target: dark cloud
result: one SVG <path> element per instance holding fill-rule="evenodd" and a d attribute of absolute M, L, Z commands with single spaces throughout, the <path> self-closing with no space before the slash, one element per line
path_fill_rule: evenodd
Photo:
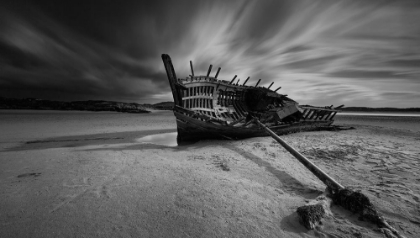
<path fill-rule="evenodd" d="M 396 59 L 394 60 L 390 60 L 386 63 L 390 66 L 395 66 L 407 68 L 415 68 L 419 69 L 420 67 L 420 59 Z"/>
<path fill-rule="evenodd" d="M 30 1 L 18 0 L 0 4 L 0 94 L 5 96 L 34 97 L 68 100 L 89 99 L 106 99 L 145 102 L 171 100 L 170 90 L 160 57 L 162 53 L 171 54 L 178 77 L 186 77 L 189 73 L 189 60 L 193 60 L 196 74 L 206 74 L 209 64 L 213 64 L 213 75 L 218 67 L 223 67 L 219 78 L 229 80 L 236 74 L 243 81 L 246 77 L 252 76 L 248 84 L 253 85 L 261 77 L 263 86 L 273 82 L 298 100 L 322 104 L 327 100 L 343 101 L 352 94 L 366 101 L 381 103 L 380 96 L 394 88 L 399 88 L 411 99 L 413 91 L 420 90 L 417 80 L 420 52 L 419 43 L 420 31 L 416 23 L 420 20 L 420 5 L 407 1 L 307 1 L 303 0 L 261 1 L 195 1 L 190 0 L 170 1 L 157 0 L 151 1 L 95 1 L 91 0 L 57 1 L 48 0 Z M 378 79 L 410 79 L 377 86 L 369 83 Z M 297 81 L 299 77 L 306 77 L 311 80 Z M 312 93 L 315 88 L 322 91 Z M 338 82 L 346 86 L 337 86 Z"/>
<path fill-rule="evenodd" d="M 2 65 L 2 71 L 0 77 L 0 82 L 3 86 L 0 90 L 1 94 L 8 94 L 12 89 L 22 92 L 37 91 L 32 93 L 42 98 L 52 98 L 56 91 L 68 95 L 68 100 L 72 100 L 89 95 L 93 98 L 125 98 L 129 100 L 137 100 L 142 97 L 146 98 L 163 90 L 169 90 L 164 73 L 140 64 L 136 58 L 131 58 L 115 48 L 99 43 L 93 39 L 70 31 L 40 13 L 36 12 L 23 16 L 16 16 L 15 12 L 6 12 L 9 21 L 2 25 L 3 34 L 0 34 L 0 61 Z M 150 88 L 141 87 L 142 81 Z M 141 86 L 133 90 L 132 85 Z"/>

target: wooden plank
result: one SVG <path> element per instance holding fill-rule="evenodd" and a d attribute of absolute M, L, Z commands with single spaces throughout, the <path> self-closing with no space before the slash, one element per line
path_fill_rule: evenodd
<path fill-rule="evenodd" d="M 302 118 L 305 119 L 306 113 L 309 111 L 306 109 L 305 108 L 302 114 Z"/>
<path fill-rule="evenodd" d="M 313 114 L 314 110 L 310 109 L 307 110 L 309 110 L 305 117 L 305 120 L 309 120 L 310 116 Z"/>
<path fill-rule="evenodd" d="M 208 70 L 206 78 L 209 77 L 210 74 L 212 69 L 212 65 L 210 65 Z"/>
<path fill-rule="evenodd" d="M 215 76 L 216 80 L 218 76 L 221 69 L 221 67 L 219 67 Z"/>
<path fill-rule="evenodd" d="M 327 111 L 325 112 L 323 113 L 325 113 L 323 118 L 321 118 L 321 120 L 325 120 L 330 116 L 331 112 Z"/>
<path fill-rule="evenodd" d="M 190 61 L 191 75 L 193 77 L 194 77 L 194 74 L 193 65 L 192 61 Z M 194 78 L 192 78 L 192 79 L 193 79 Z"/>
<path fill-rule="evenodd" d="M 336 112 L 339 110 L 334 109 L 319 107 L 315 107 L 309 106 L 311 107 L 305 106 L 300 106 L 300 108 L 305 109 L 312 109 L 316 110 L 329 111 Z"/>
<path fill-rule="evenodd" d="M 322 120 L 325 115 L 327 112 L 328 111 L 320 111 L 319 116 L 317 118 L 318 120 Z"/>
<path fill-rule="evenodd" d="M 310 118 L 309 117 L 310 120 L 314 119 L 315 115 L 316 117 L 318 113 L 318 110 L 313 110 L 313 112 Z"/>
<path fill-rule="evenodd" d="M 229 84 L 232 84 L 233 83 L 237 76 L 238 75 L 235 75 Z"/>
<path fill-rule="evenodd" d="M 329 116 L 324 120 L 330 120 L 331 119 L 334 112 L 330 112 Z"/>
<path fill-rule="evenodd" d="M 266 95 L 270 97 L 281 98 L 285 96 L 285 95 L 280 94 L 273 92 L 267 92 Z"/>
<path fill-rule="evenodd" d="M 250 78 L 251 77 L 248 77 L 243 84 L 244 87 L 245 85 Z"/>
<path fill-rule="evenodd" d="M 213 110 L 205 108 L 193 107 L 191 108 L 183 108 L 190 111 L 195 112 L 199 110 L 204 111 L 212 112 Z"/>
<path fill-rule="evenodd" d="M 228 124 L 229 126 L 233 126 L 239 123 L 240 123 L 246 119 L 245 117 L 242 117 L 237 120 L 232 122 L 233 123 Z"/>
<path fill-rule="evenodd" d="M 185 86 L 188 88 L 202 86 L 214 86 L 214 83 L 213 83 L 206 81 L 198 81 L 194 82 L 189 82 L 184 85 Z"/>
<path fill-rule="evenodd" d="M 318 116 L 319 116 L 320 110 L 315 110 L 314 114 L 311 118 L 311 119 L 316 120 L 317 120 Z"/>
<path fill-rule="evenodd" d="M 176 75 L 170 56 L 166 54 L 162 54 L 162 58 L 165 68 L 170 85 L 174 100 L 175 105 L 181 105 L 182 101 L 182 96 L 180 93 L 180 89 L 179 91 L 175 84 L 178 84 Z"/>
<path fill-rule="evenodd" d="M 334 112 L 330 118 L 329 119 L 329 120 L 333 120 L 333 119 L 337 113 L 338 112 Z"/>
<path fill-rule="evenodd" d="M 254 87 L 257 87 L 261 80 L 260 78 Z"/>
<path fill-rule="evenodd" d="M 326 114 L 326 115 L 324 119 L 325 120 L 327 120 L 330 116 L 332 113 L 333 112 L 329 112 L 327 113 Z"/>

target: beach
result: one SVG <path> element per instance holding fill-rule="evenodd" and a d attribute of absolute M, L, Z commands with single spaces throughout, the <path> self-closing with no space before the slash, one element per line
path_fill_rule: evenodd
<path fill-rule="evenodd" d="M 107 112 L 0 110 L 0 237 L 386 237 L 375 225 L 359 220 L 357 215 L 335 205 L 331 206 L 331 212 L 315 230 L 308 230 L 299 223 L 296 209 L 310 202 L 325 192 L 325 186 L 291 155 L 270 137 L 251 138 L 242 140 L 209 140 L 176 147 L 173 141 L 176 130 L 175 118 L 171 111 L 157 111 L 147 114 L 134 114 Z M 354 127 L 354 130 L 306 132 L 284 135 L 283 139 L 344 186 L 364 192 L 393 227 L 406 237 L 419 237 L 420 231 L 420 116 L 356 115 L 338 115 L 334 124 Z"/>

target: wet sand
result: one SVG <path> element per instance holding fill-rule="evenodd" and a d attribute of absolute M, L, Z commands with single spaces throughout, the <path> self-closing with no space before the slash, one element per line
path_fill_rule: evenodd
<path fill-rule="evenodd" d="M 204 141 L 189 145 L 176 147 L 146 143 L 138 139 L 149 135 L 176 132 L 175 120 L 171 112 L 158 112 L 147 114 L 52 112 L 45 114 L 32 111 L 21 111 L 17 118 L 15 112 L 3 111 L 0 115 L 0 165 L 0 237 L 259 237 L 361 237 L 385 237 L 374 225 L 358 220 L 357 216 L 337 206 L 331 208 L 333 215 L 326 218 L 316 230 L 309 231 L 299 224 L 296 209 L 323 193 L 325 186 L 269 136 L 236 141 Z M 396 119 L 372 117 L 342 116 L 337 118 L 336 124 L 355 126 L 356 130 L 341 131 L 310 132 L 286 135 L 284 139 L 345 186 L 362 190 L 394 227 L 407 237 L 418 237 L 420 233 L 419 134 L 420 118 L 407 117 Z"/>

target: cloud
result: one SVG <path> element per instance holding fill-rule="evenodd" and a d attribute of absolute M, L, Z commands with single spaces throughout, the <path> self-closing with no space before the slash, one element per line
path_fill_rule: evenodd
<path fill-rule="evenodd" d="M 5 95 L 34 96 L 43 98 L 73 100 L 82 98 L 150 102 L 172 100 L 160 54 L 165 53 L 170 54 L 178 77 L 189 76 L 189 60 L 193 61 L 196 75 L 206 74 L 209 64 L 213 64 L 213 75 L 218 67 L 223 67 L 218 78 L 229 80 L 236 74 L 242 81 L 250 75 L 249 86 L 261 78 L 263 87 L 274 81 L 274 87 L 283 86 L 281 90 L 296 99 L 310 104 L 327 105 L 337 102 L 370 103 L 369 107 L 382 104 L 404 106 L 385 93 L 399 89 L 410 98 L 414 97 L 412 91 L 419 90 L 419 86 L 420 30 L 416 24 L 420 19 L 420 5 L 402 1 L 310 1 L 302 0 L 260 1 L 132 1 L 99 3 L 88 0 L 79 2 L 63 1 L 58 4 L 53 1 L 11 3 L 0 8 L 0 94 Z M 406 106 L 413 106 L 413 102 L 408 99 Z"/>
<path fill-rule="evenodd" d="M 375 79 L 392 78 L 396 78 L 395 72 L 391 71 L 378 71 L 358 70 L 344 70 L 335 72 L 329 74 L 330 77 L 339 77 L 350 78 Z"/>
<path fill-rule="evenodd" d="M 396 59 L 394 60 L 390 60 L 386 62 L 389 66 L 394 66 L 406 68 L 418 69 L 420 65 L 420 59 Z"/>
<path fill-rule="evenodd" d="M 169 90 L 164 73 L 148 67 L 135 59 L 123 54 L 116 50 L 65 29 L 45 16 L 35 12 L 38 21 L 34 23 L 20 17 L 7 16 L 9 20 L 8 24 L 3 25 L 0 35 L 0 44 L 2 68 L 0 80 L 3 86 L 1 90 L 2 94 L 7 94 L 9 90 L 28 91 L 34 91 L 31 95 L 43 98 L 54 98 L 52 92 L 62 92 L 69 97 L 64 99 L 74 100 L 80 97 L 125 99 L 134 101 L 142 97 L 146 98 L 163 90 Z M 133 85 L 138 86 L 133 90 Z"/>
<path fill-rule="evenodd" d="M 326 67 L 325 65 L 337 59 L 339 59 L 343 57 L 339 55 L 332 55 L 330 56 L 325 56 L 323 57 L 306 59 L 298 61 L 290 62 L 283 65 L 284 67 L 289 68 L 296 69 L 300 69 L 303 71 L 311 71 L 318 68 L 321 70 Z"/>

